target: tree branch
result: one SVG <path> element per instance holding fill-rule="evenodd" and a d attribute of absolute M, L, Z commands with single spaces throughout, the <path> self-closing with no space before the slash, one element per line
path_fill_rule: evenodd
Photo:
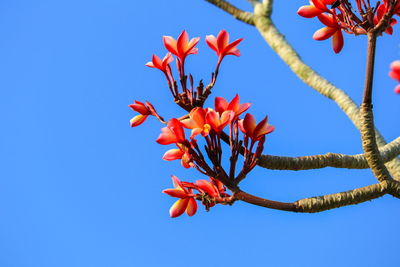
<path fill-rule="evenodd" d="M 230 14 L 237 19 L 243 22 L 254 26 L 253 15 L 252 13 L 244 11 L 238 8 L 231 4 L 227 1 L 223 0 L 205 0 L 208 2 L 218 7 L 226 12 Z"/>
<path fill-rule="evenodd" d="M 301 60 L 300 56 L 296 52 L 277 29 L 270 18 L 271 12 L 270 1 L 264 0 L 264 4 L 256 4 L 254 11 L 254 22 L 256 27 L 265 40 L 270 46 L 281 58 L 301 80 L 321 94 L 336 102 L 339 107 L 343 110 L 357 128 L 360 129 L 361 125 L 359 119 L 359 111 L 358 107 L 352 99 L 343 91 L 333 85 L 318 74 Z M 386 165 L 392 175 L 396 180 L 400 180 L 400 160 L 396 158 L 391 161 L 386 163 Z M 385 140 L 379 132 L 375 129 L 377 145 L 382 146 L 386 144 Z"/>
<path fill-rule="evenodd" d="M 336 208 L 362 203 L 382 196 L 389 193 L 399 198 L 400 187 L 398 182 L 393 181 L 385 181 L 378 184 L 375 184 L 343 192 L 321 196 L 302 199 L 292 203 L 274 201 L 262 198 L 252 195 L 240 190 L 234 193 L 234 198 L 254 205 L 274 209 L 286 211 L 308 213 L 314 213 Z"/>

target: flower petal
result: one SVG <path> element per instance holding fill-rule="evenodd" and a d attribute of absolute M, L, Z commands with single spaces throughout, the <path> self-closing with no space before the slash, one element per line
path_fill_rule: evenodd
<path fill-rule="evenodd" d="M 312 5 L 305 5 L 307 6 L 303 6 L 298 9 L 297 14 L 303 17 L 308 18 L 312 18 L 321 14 L 323 11 L 319 9 Z"/>
<path fill-rule="evenodd" d="M 180 149 L 171 149 L 166 152 L 165 153 L 162 158 L 163 160 L 170 161 L 180 159 L 183 157 L 181 156 L 185 153 Z"/>
<path fill-rule="evenodd" d="M 186 212 L 188 216 L 192 216 L 196 213 L 197 209 L 197 204 L 194 198 L 189 198 L 189 202 L 187 206 Z"/>
<path fill-rule="evenodd" d="M 169 211 L 171 217 L 174 218 L 179 216 L 183 214 L 185 211 L 187 207 L 189 202 L 189 198 L 184 198 L 186 199 L 180 199 L 175 202 L 171 207 Z"/>
<path fill-rule="evenodd" d="M 130 120 L 130 126 L 133 127 L 139 126 L 141 124 L 145 121 L 148 116 L 149 115 L 142 115 L 140 114 L 134 117 Z"/>
<path fill-rule="evenodd" d="M 164 44 L 167 50 L 178 57 L 178 53 L 179 55 L 177 48 L 177 42 L 173 37 L 169 36 L 164 36 L 163 39 Z"/>
<path fill-rule="evenodd" d="M 187 198 L 188 196 L 188 194 L 184 191 L 180 189 L 176 189 L 177 188 L 173 189 L 166 189 L 161 192 L 164 193 L 170 196 L 180 198 Z"/>
<path fill-rule="evenodd" d="M 343 35 L 341 30 L 337 30 L 333 36 L 332 41 L 332 46 L 335 53 L 339 53 L 342 49 L 344 45 Z"/>
<path fill-rule="evenodd" d="M 337 32 L 339 30 L 336 28 L 329 27 L 325 27 L 318 30 L 314 33 L 313 38 L 315 40 L 325 40 L 329 38 Z"/>

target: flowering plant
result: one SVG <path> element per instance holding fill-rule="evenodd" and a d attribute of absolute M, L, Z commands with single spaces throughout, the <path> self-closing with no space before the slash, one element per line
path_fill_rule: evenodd
<path fill-rule="evenodd" d="M 367 64 L 363 99 L 359 109 L 344 92 L 336 88 L 317 74 L 303 62 L 274 26 L 271 19 L 272 0 L 252 1 L 255 13 L 250 13 L 240 10 L 224 0 L 207 0 L 245 22 L 255 26 L 275 51 L 293 70 L 304 81 L 319 92 L 336 101 L 339 105 L 360 129 L 364 154 L 360 155 L 332 154 L 298 157 L 282 157 L 263 154 L 266 136 L 274 131 L 274 126 L 269 124 L 267 115 L 257 123 L 255 117 L 248 112 L 251 103 L 240 103 L 240 97 L 236 94 L 229 103 L 224 97 L 214 97 L 214 107 L 206 106 L 206 102 L 216 84 L 222 61 L 228 55 L 240 56 L 238 45 L 242 42 L 242 38 L 229 43 L 229 35 L 224 29 L 216 36 L 210 35 L 206 37 L 206 43 L 216 54 L 218 59 L 207 86 L 201 80 L 196 87 L 194 77 L 185 71 L 185 63 L 189 55 L 198 54 L 199 37 L 190 39 L 184 30 L 176 40 L 170 36 L 164 36 L 163 43 L 168 52 L 162 59 L 155 55 L 145 66 L 161 70 L 166 79 L 173 101 L 185 111 L 184 115 L 166 120 L 157 112 L 151 103 L 136 101 L 130 107 L 138 113 L 131 121 L 132 128 L 141 124 L 151 115 L 165 125 L 156 141 L 162 145 L 175 145 L 165 153 L 162 158 L 167 161 L 180 160 L 183 167 L 196 169 L 201 175 L 207 176 L 209 180 L 201 179 L 192 182 L 182 181 L 172 175 L 174 189 L 164 189 L 164 193 L 178 199 L 170 210 L 170 217 L 177 217 L 185 213 L 190 216 L 196 214 L 198 200 L 208 210 L 217 204 L 232 204 L 238 200 L 268 208 L 297 212 L 315 212 L 363 202 L 388 194 L 400 199 L 400 162 L 396 157 L 400 152 L 400 138 L 381 148 L 384 142 L 381 136 L 375 132 L 372 107 L 372 90 L 376 41 L 383 33 L 391 35 L 397 20 L 393 17 L 400 14 L 400 0 L 384 0 L 373 5 L 370 0 L 355 0 L 355 7 L 347 0 L 311 0 L 309 5 L 299 7 L 298 14 L 304 18 L 316 18 L 326 26 L 314 32 L 313 39 L 318 40 L 325 40 L 332 37 L 332 46 L 335 53 L 339 53 L 344 47 L 343 33 L 368 36 Z M 329 195 L 302 199 L 291 203 L 275 201 L 255 196 L 243 191 L 239 185 L 257 165 L 269 169 L 292 170 L 302 170 L 328 167 L 345 168 L 370 168 L 379 183 L 365 187 Z M 400 62 L 394 61 L 390 67 L 389 76 L 400 82 Z M 178 77 L 174 76 L 170 65 L 175 59 Z M 395 92 L 400 93 L 400 87 L 396 86 Z M 222 160 L 227 153 L 229 160 Z"/>

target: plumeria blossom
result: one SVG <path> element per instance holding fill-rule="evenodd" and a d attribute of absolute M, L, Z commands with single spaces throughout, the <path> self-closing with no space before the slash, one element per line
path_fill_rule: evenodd
<path fill-rule="evenodd" d="M 323 13 L 324 12 L 329 12 L 327 5 L 331 5 L 336 1 L 334 0 L 310 0 L 310 5 L 303 6 L 298 9 L 297 13 L 301 16 L 307 18 L 312 18 L 317 16 Z"/>
<path fill-rule="evenodd" d="M 171 207 L 169 212 L 171 217 L 173 218 L 177 217 L 181 215 L 185 212 L 190 216 L 192 216 L 196 213 L 197 209 L 197 204 L 195 200 L 195 195 L 193 193 L 191 188 L 185 188 L 180 181 L 176 176 L 172 176 L 172 180 L 175 188 L 171 189 L 166 189 L 161 192 L 173 197 L 179 198 Z"/>
<path fill-rule="evenodd" d="M 166 152 L 163 156 L 162 158 L 167 161 L 178 160 L 176 159 L 181 159 L 181 165 L 185 168 L 189 168 L 194 167 L 193 161 L 191 156 L 187 147 L 181 144 L 177 144 L 178 148 L 176 149 L 171 149 Z"/>
<path fill-rule="evenodd" d="M 254 116 L 249 113 L 247 113 L 244 119 L 239 121 L 239 126 L 242 132 L 247 136 L 253 140 L 253 142 L 260 140 L 265 135 L 270 133 L 274 130 L 274 126 L 268 124 L 268 117 L 266 116 L 262 121 L 257 124 L 255 119 Z"/>
<path fill-rule="evenodd" d="M 171 54 L 172 53 L 167 53 L 165 57 L 161 60 L 157 55 L 153 55 L 152 57 L 152 61 L 149 62 L 145 64 L 147 66 L 152 68 L 156 68 L 162 71 L 166 74 L 171 73 L 171 71 L 169 65 L 173 60 L 174 59 Z"/>
<path fill-rule="evenodd" d="M 196 46 L 200 39 L 199 37 L 193 38 L 189 41 L 188 33 L 184 30 L 179 36 L 177 40 L 170 36 L 164 36 L 163 38 L 164 44 L 167 50 L 171 53 L 178 57 L 181 66 L 183 66 L 186 57 L 191 54 L 198 54 L 198 49 L 194 46 Z"/>
<path fill-rule="evenodd" d="M 329 14 L 319 14 L 318 18 L 326 27 L 320 29 L 314 33 L 313 38 L 315 40 L 325 40 L 331 37 L 332 37 L 332 46 L 335 53 L 339 53 L 342 49 L 344 44 L 342 29 L 338 22 L 334 16 Z"/>
<path fill-rule="evenodd" d="M 399 82 L 400 82 L 400 61 L 398 60 L 391 63 L 390 68 L 389 76 L 395 80 Z M 400 94 L 400 84 L 396 86 L 394 90 L 396 92 L 394 93 Z"/>
<path fill-rule="evenodd" d="M 185 138 L 184 130 L 182 125 L 180 121 L 174 118 L 168 122 L 167 127 L 162 128 L 161 130 L 162 132 L 157 139 L 156 142 L 160 144 L 165 145 L 176 143 L 184 143 L 186 139 Z"/>
<path fill-rule="evenodd" d="M 215 51 L 218 57 L 218 61 L 217 65 L 219 65 L 223 58 L 227 55 L 231 55 L 240 56 L 240 51 L 235 47 L 244 39 L 242 38 L 238 39 L 234 41 L 231 43 L 229 43 L 229 35 L 225 30 L 221 30 L 216 38 L 214 35 L 210 35 L 206 36 L 206 42 L 211 49 Z"/>
<path fill-rule="evenodd" d="M 230 110 L 224 111 L 220 116 L 216 111 L 209 109 L 206 115 L 206 123 L 210 125 L 213 130 L 218 134 L 220 134 L 226 125 L 228 125 L 232 120 L 235 116 L 235 113 L 232 111 L 228 111 Z"/>
<path fill-rule="evenodd" d="M 189 114 L 189 118 L 181 121 L 182 124 L 185 128 L 192 129 L 191 137 L 190 138 L 192 139 L 198 135 L 200 134 L 203 136 L 207 136 L 211 128 L 211 126 L 207 123 L 206 122 L 205 118 L 207 111 L 208 110 L 200 107 L 195 107 L 197 108 L 192 109 L 190 113 Z"/>
<path fill-rule="evenodd" d="M 135 100 L 134 103 L 135 104 L 130 104 L 129 107 L 133 110 L 139 113 L 141 113 L 130 120 L 130 123 L 131 127 L 135 127 L 141 124 L 146 120 L 149 115 L 152 115 L 152 113 L 150 109 L 143 103 Z"/>
<path fill-rule="evenodd" d="M 215 109 L 220 115 L 224 112 L 229 110 L 234 112 L 236 116 L 240 115 L 248 109 L 251 105 L 252 104 L 248 103 L 240 104 L 240 98 L 238 94 L 236 94 L 236 96 L 228 103 L 225 98 L 221 97 L 216 97 L 215 100 Z"/>
<path fill-rule="evenodd" d="M 377 8 L 376 15 L 375 13 L 374 19 L 374 23 L 375 25 L 379 23 L 383 18 L 385 14 L 389 11 L 389 5 L 387 1 L 383 1 Z M 393 18 L 391 18 L 388 26 L 385 30 L 385 33 L 392 35 L 393 33 L 393 27 L 397 22 L 397 20 Z M 394 13 L 396 14 L 396 11 L 398 14 L 400 7 L 400 3 L 399 1 L 396 5 Z"/>

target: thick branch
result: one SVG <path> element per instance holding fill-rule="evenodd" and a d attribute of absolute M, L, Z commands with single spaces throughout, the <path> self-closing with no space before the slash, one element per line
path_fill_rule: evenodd
<path fill-rule="evenodd" d="M 266 8 L 266 4 L 256 4 L 254 11 L 254 21 L 255 25 L 265 40 L 271 47 L 293 71 L 300 79 L 318 92 L 336 102 L 337 104 L 351 120 L 356 127 L 360 129 L 361 125 L 359 121 L 359 111 L 358 107 L 352 99 L 344 92 L 336 87 L 319 75 L 312 69 L 304 63 L 296 52 L 285 39 L 283 35 L 276 28 L 270 18 L 271 9 Z M 395 159 L 387 163 L 386 164 L 391 174 L 396 180 L 400 180 L 400 160 L 396 157 Z M 384 146 L 386 143 L 381 134 L 376 129 L 376 140 L 378 146 Z M 264 1 L 268 4 L 270 1 Z"/>
<path fill-rule="evenodd" d="M 262 155 L 258 161 L 258 165 L 267 169 L 282 170 L 301 170 L 316 169 L 328 167 L 356 169 L 363 169 L 370 168 L 364 154 L 350 155 L 332 153 L 328 153 L 323 155 L 319 155 L 296 157 L 289 157 L 266 155 Z M 398 138 L 382 147 L 379 150 L 383 162 L 387 162 L 390 161 L 400 154 L 400 136 Z"/>
<path fill-rule="evenodd" d="M 230 14 L 237 19 L 241 21 L 250 25 L 254 25 L 253 16 L 253 14 L 249 12 L 244 11 L 236 7 L 228 2 L 224 0 L 205 0 L 208 2 L 218 7 L 226 12 Z"/>
<path fill-rule="evenodd" d="M 322 196 L 302 199 L 292 203 L 280 202 L 269 200 L 252 195 L 240 190 L 234 193 L 234 197 L 236 200 L 240 200 L 251 204 L 268 208 L 286 211 L 310 213 L 314 213 L 345 206 L 357 204 L 378 198 L 388 193 L 399 197 L 400 188 L 398 182 L 385 181 L 381 183 L 334 194 L 330 194 Z"/>

